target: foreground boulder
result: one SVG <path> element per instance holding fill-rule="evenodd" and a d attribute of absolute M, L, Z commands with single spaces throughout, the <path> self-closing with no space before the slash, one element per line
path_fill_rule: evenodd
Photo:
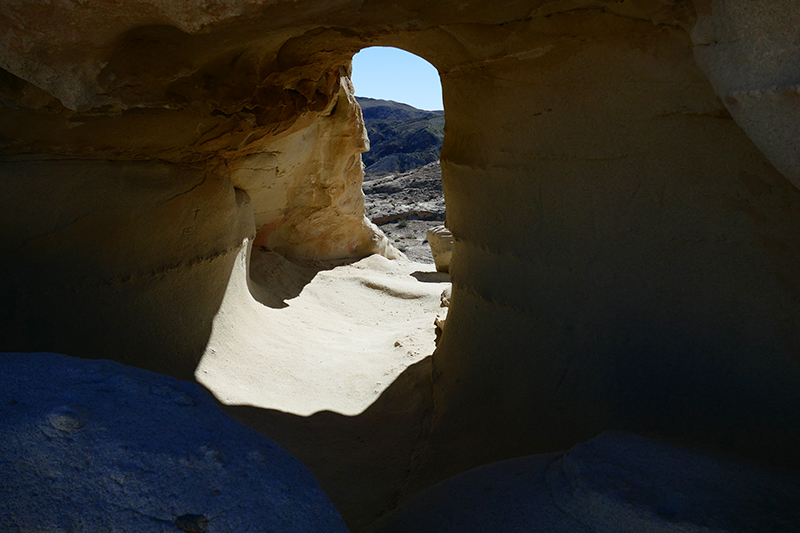
<path fill-rule="evenodd" d="M 329 532 L 343 533 L 347 531 L 338 513 L 306 468 L 274 443 L 222 413 L 208 395 L 192 384 L 108 361 L 87 361 L 54 354 L 1 354 L 0 359 L 0 491 L 0 522 L 4 531 L 114 532 Z"/>
<path fill-rule="evenodd" d="M 372 526 L 369 533 L 420 533 L 450 531 L 465 533 L 492 532 L 607 533 L 630 532 L 687 533 L 715 531 L 736 532 L 797 532 L 800 524 L 800 478 L 797 474 L 767 469 L 625 433 L 607 432 L 564 453 L 538 455 L 486 465 L 446 480 L 422 493 L 406 505 Z"/>

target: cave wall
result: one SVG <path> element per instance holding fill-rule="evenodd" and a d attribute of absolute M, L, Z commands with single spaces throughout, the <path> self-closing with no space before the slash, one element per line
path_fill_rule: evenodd
<path fill-rule="evenodd" d="M 757 457 L 792 460 L 800 419 L 798 389 L 800 253 L 800 193 L 772 165 L 737 125 L 696 64 L 689 36 L 683 29 L 596 11 L 563 13 L 503 29 L 537 48 L 442 75 L 448 119 L 442 161 L 449 226 L 456 239 L 452 260 L 453 306 L 434 361 L 436 427 L 445 442 L 460 434 L 474 435 L 469 444 L 431 458 L 432 465 L 484 459 L 485 449 L 505 457 L 565 447 L 611 427 L 688 440 Z M 474 106 L 475 95 L 492 95 L 492 106 Z M 468 29 L 461 38 L 465 45 L 478 40 Z"/>
<path fill-rule="evenodd" d="M 21 158 L 0 163 L 0 234 L 3 244 L 3 279 L 0 285 L 2 351 L 31 351 L 44 350 L 106 358 L 190 379 L 211 330 L 212 320 L 222 300 L 238 250 L 255 233 L 248 195 L 233 188 L 228 180 L 212 173 L 153 161 L 43 160 Z"/>
<path fill-rule="evenodd" d="M 419 485 L 491 459 L 565 448 L 610 427 L 651 433 L 794 465 L 800 438 L 800 256 L 800 193 L 794 186 L 797 110 L 797 43 L 790 38 L 799 18 L 790 0 L 774 0 L 760 13 L 735 8 L 737 2 L 668 0 L 467 2 L 235 1 L 211 4 L 140 1 L 114 5 L 21 2 L 0 6 L 0 173 L 3 264 L 1 350 L 55 350 L 73 355 L 114 357 L 120 361 L 186 378 L 199 358 L 239 247 L 248 239 L 299 257 L 354 256 L 387 248 L 361 215 L 359 153 L 365 146 L 346 73 L 352 53 L 368 45 L 396 45 L 430 60 L 441 73 L 447 122 L 442 163 L 449 226 L 454 235 L 452 309 L 434 359 L 434 420 Z M 758 65 L 764 49 L 781 51 L 752 77 L 777 90 L 754 106 L 741 106 L 742 72 L 732 58 Z"/>

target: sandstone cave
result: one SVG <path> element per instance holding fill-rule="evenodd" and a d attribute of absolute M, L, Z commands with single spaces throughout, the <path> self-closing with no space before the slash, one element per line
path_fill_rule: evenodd
<path fill-rule="evenodd" d="M 442 531 L 463 519 L 463 531 L 528 531 L 532 524 L 555 531 L 620 531 L 702 531 L 798 531 L 800 491 L 800 144 L 800 4 L 791 0 L 641 0 L 397 1 L 223 0 L 216 3 L 138 0 L 103 3 L 27 0 L 0 5 L 0 233 L 3 243 L 0 322 L 4 391 L 0 445 L 0 527 L 13 531 L 91 531 L 110 520 L 123 530 L 194 531 L 247 530 L 251 511 L 281 516 L 280 531 L 339 531 L 337 512 L 352 531 Z M 448 226 L 454 236 L 450 311 L 438 346 L 387 383 L 374 402 L 357 412 L 316 411 L 300 414 L 217 400 L 224 412 L 279 444 L 304 464 L 241 485 L 222 471 L 242 459 L 244 473 L 296 461 L 228 418 L 214 418 L 193 441 L 191 417 L 218 416 L 208 396 L 190 383 L 212 358 L 220 372 L 248 374 L 225 363 L 263 338 L 258 314 L 280 310 L 289 281 L 321 275 L 307 265 L 336 259 L 397 266 L 392 246 L 364 216 L 361 157 L 365 130 L 349 78 L 351 57 L 366 46 L 398 47 L 428 60 L 440 73 L 447 119 L 441 162 Z M 118 469 L 123 453 L 88 482 L 129 488 L 72 504 L 74 515 L 47 502 L 47 486 L 82 495 L 58 460 L 85 456 L 69 446 L 97 446 L 115 435 L 121 445 L 156 455 L 166 492 L 141 503 L 146 479 Z M 626 500 L 581 498 L 641 467 L 652 483 Z M 177 464 L 217 469 L 207 496 L 180 494 Z M 107 415 L 101 397 L 116 402 L 141 432 L 91 421 Z M 247 277 L 249 259 L 270 252 L 271 286 Z M 662 465 L 703 464 L 690 485 L 661 471 Z M 236 513 L 198 509 L 238 488 Z M 524 475 L 544 489 L 524 494 L 501 480 Z M 504 497 L 471 499 L 490 480 Z M 172 425 L 159 397 L 190 419 Z M 569 485 L 577 471 L 592 473 L 585 485 Z M 191 450 L 167 440 L 172 433 L 193 443 Z M 301 334 L 289 323 L 276 330 L 288 337 Z"/>

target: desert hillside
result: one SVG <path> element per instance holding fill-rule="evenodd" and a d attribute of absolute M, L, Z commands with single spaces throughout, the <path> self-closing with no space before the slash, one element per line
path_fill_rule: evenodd
<path fill-rule="evenodd" d="M 366 196 L 366 216 L 383 230 L 392 244 L 414 261 L 432 264 L 433 260 L 425 235 L 429 228 L 443 224 L 445 220 L 445 206 L 441 181 L 441 166 L 439 160 L 443 137 L 444 115 L 442 111 L 425 111 L 399 102 L 358 97 L 370 143 L 370 151 L 362 154 L 365 170 L 363 190 Z"/>
<path fill-rule="evenodd" d="M 361 108 L 370 142 L 370 151 L 362 155 L 366 174 L 394 172 L 401 173 L 437 160 L 442 147 L 444 123 L 444 112 L 420 110 L 409 105 L 392 101 L 360 97 L 356 97 Z"/>
<path fill-rule="evenodd" d="M 438 160 L 406 172 L 396 174 L 366 175 L 364 181 L 363 188 L 366 198 L 366 213 L 368 218 L 382 229 L 393 245 L 415 262 L 433 263 L 431 251 L 426 239 L 426 231 L 432 227 L 444 224 L 446 216 L 445 203 L 442 189 L 440 164 Z"/>

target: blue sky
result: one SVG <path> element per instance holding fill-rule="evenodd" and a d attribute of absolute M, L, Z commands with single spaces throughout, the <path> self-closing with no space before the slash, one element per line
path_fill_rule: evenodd
<path fill-rule="evenodd" d="M 429 63 L 420 57 L 396 48 L 382 47 L 371 47 L 361 51 L 354 56 L 352 79 L 357 96 L 397 101 L 424 110 L 443 110 L 440 79 L 437 70 Z"/>

